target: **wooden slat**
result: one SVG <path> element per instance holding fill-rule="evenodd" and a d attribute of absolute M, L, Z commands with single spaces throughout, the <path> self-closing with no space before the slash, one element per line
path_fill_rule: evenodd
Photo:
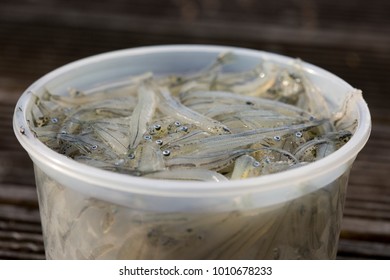
<path fill-rule="evenodd" d="M 14 242 L 9 240 L 3 241 L 0 240 L 0 248 L 11 251 L 15 251 L 34 252 L 44 252 L 43 244 L 39 244 L 32 242 L 28 242 L 22 241 Z"/>
<path fill-rule="evenodd" d="M 291 25 L 295 27 L 303 26 L 309 28 L 317 27 L 336 28 L 344 28 L 355 25 L 364 29 L 375 27 L 382 28 L 390 24 L 387 17 L 389 6 L 387 2 L 375 0 L 368 5 L 363 0 L 338 2 L 322 1 L 295 1 L 291 0 L 285 1 L 230 1 L 226 2 L 214 1 L 164 1 L 142 0 L 122 1 L 95 1 L 92 6 L 87 3 L 73 0 L 66 2 L 66 6 L 63 1 L 56 1 L 42 0 L 33 2 L 26 0 L 13 1 L 9 0 L 3 0 L 5 7 L 12 8 L 14 13 L 19 8 L 24 14 L 31 10 L 42 10 L 49 14 L 53 14 L 59 10 L 82 11 L 88 10 L 92 14 L 106 13 L 120 16 L 137 14 L 138 15 L 162 15 L 166 18 L 182 18 L 189 21 L 199 19 L 215 18 L 227 21 L 236 20 L 247 22 L 257 22 L 265 24 L 276 21 L 279 25 Z M 245 17 L 241 16 L 244 12 Z M 370 25 L 366 26 L 368 21 Z"/>
<path fill-rule="evenodd" d="M 37 197 L 35 186 L 31 185 L 32 186 L 14 185 L 8 185 L 2 184 L 1 186 L 0 199 L 0 203 L 4 204 L 21 205 L 31 206 L 36 207 L 38 206 Z"/>
<path fill-rule="evenodd" d="M 27 207 L 23 205 L 12 205 L 0 204 L 0 222 L 3 220 L 8 220 L 13 222 L 7 226 L 9 226 L 9 225 L 13 226 L 14 225 L 13 221 L 19 222 L 36 223 L 40 223 L 40 220 L 39 211 L 37 207 Z M 6 223 L 2 222 L 2 226 L 6 227 L 7 225 Z"/>
<path fill-rule="evenodd" d="M 43 244 L 43 239 L 42 234 L 38 233 L 33 233 L 27 232 L 29 233 L 21 232 L 13 232 L 4 231 L 0 232 L 0 240 L 9 240 L 14 241 L 29 242 L 33 242 L 37 243 L 41 245 Z M 36 246 L 39 247 L 43 247 L 41 246 Z"/>
<path fill-rule="evenodd" d="M 0 149 L 0 183 L 18 184 L 29 185 L 34 184 L 34 173 L 32 167 L 32 162 L 27 153 L 20 145 L 15 136 L 13 136 L 13 145 L 14 149 L 10 149 L 6 150 L 5 147 L 8 147 L 4 143 L 0 142 L 3 148 Z"/>
<path fill-rule="evenodd" d="M 0 247 L 0 259 L 6 259 L 25 260 L 41 260 L 45 259 L 45 257 L 44 252 L 25 252 L 18 250 L 2 250 Z"/>
<path fill-rule="evenodd" d="M 388 243 L 373 242 L 369 242 L 358 240 L 346 240 L 342 239 L 339 243 L 339 249 L 338 258 L 349 259 L 390 259 L 390 244 Z"/>
<path fill-rule="evenodd" d="M 342 224 L 342 230 L 341 237 L 348 239 L 356 239 L 369 240 L 373 241 L 378 240 L 388 243 L 390 243 L 390 221 L 376 220 L 358 218 L 354 218 L 344 217 Z"/>

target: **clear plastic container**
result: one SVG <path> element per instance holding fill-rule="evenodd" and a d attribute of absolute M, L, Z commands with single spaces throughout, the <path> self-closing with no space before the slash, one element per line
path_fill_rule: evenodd
<path fill-rule="evenodd" d="M 293 62 L 292 58 L 259 51 L 221 46 L 177 45 L 136 48 L 112 52 L 80 60 L 62 67 L 44 76 L 28 88 L 17 103 L 14 116 L 14 128 L 17 138 L 33 160 L 47 259 L 335 259 L 349 173 L 354 160 L 368 139 L 371 127 L 369 110 L 363 98 L 355 99 L 351 114 L 346 118 L 357 118 L 358 124 L 357 129 L 350 141 L 337 151 L 321 160 L 302 167 L 279 173 L 244 180 L 221 182 L 205 182 L 156 180 L 109 172 L 79 163 L 55 152 L 36 139 L 29 127 L 31 106 L 34 101 L 33 95 L 42 95 L 46 89 L 59 94 L 64 94 L 70 86 L 82 90 L 92 86 L 135 74 L 151 71 L 156 74 L 187 73 L 201 69 L 223 51 L 232 50 L 240 59 L 234 67 L 238 70 L 254 66 L 259 58 L 268 59 L 284 65 Z M 328 72 L 315 66 L 303 63 L 305 71 L 326 96 L 328 102 L 339 105 L 353 88 L 343 80 Z"/>

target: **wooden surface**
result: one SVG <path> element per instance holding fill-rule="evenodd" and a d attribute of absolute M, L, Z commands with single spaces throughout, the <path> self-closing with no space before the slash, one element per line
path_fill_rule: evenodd
<path fill-rule="evenodd" d="M 91 55 L 107 51 L 145 45 L 191 43 L 232 45 L 269 51 L 300 58 L 333 72 L 364 92 L 364 96 L 371 110 L 373 122 L 373 131 L 368 144 L 358 156 L 351 173 L 338 253 L 338 259 L 390 259 L 390 77 L 390 2 L 382 0 L 312 1 L 266 1 L 244 0 L 227 1 L 217 0 L 158 1 L 148 0 L 118 1 L 40 0 L 1 0 L 0 8 L 0 259 L 44 259 L 44 250 L 31 160 L 14 137 L 11 122 L 15 103 L 25 88 L 42 75 L 66 63 Z"/>

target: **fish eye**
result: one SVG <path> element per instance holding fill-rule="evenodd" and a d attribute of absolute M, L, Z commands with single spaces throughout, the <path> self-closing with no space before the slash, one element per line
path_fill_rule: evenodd
<path fill-rule="evenodd" d="M 129 160 L 130 159 L 134 159 L 135 157 L 136 156 L 132 153 L 128 155 Z"/>
<path fill-rule="evenodd" d="M 169 156 L 170 155 L 170 151 L 169 150 L 165 150 L 161 153 L 165 156 Z"/>
<path fill-rule="evenodd" d="M 295 133 L 295 136 L 299 138 L 301 138 L 303 136 L 302 132 L 299 131 Z"/>
<path fill-rule="evenodd" d="M 281 137 L 279 136 L 275 136 L 273 137 L 275 141 L 280 141 L 281 139 Z"/>

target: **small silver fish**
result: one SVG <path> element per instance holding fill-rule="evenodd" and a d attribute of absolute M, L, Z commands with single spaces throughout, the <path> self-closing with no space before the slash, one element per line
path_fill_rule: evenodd
<path fill-rule="evenodd" d="M 229 128 L 217 121 L 200 114 L 197 112 L 185 106 L 176 99 L 172 97 L 167 88 L 162 88 L 159 93 L 160 99 L 158 106 L 159 110 L 165 114 L 169 115 L 183 122 L 190 123 L 195 125 L 211 133 L 216 134 L 221 134 L 230 132 Z"/>
<path fill-rule="evenodd" d="M 129 148 L 132 149 L 136 148 L 141 141 L 145 132 L 147 131 L 147 125 L 151 121 L 156 108 L 157 102 L 156 93 L 149 87 L 144 83 L 139 86 L 138 92 L 138 103 L 133 112 L 131 116 L 130 124 L 129 143 L 130 143 Z"/>
<path fill-rule="evenodd" d="M 260 173 L 260 165 L 261 165 L 256 159 L 251 156 L 247 155 L 243 155 L 239 157 L 238 157 L 235 162 L 233 171 L 230 179 L 233 180 L 243 179 L 253 177 L 257 177 Z"/>

